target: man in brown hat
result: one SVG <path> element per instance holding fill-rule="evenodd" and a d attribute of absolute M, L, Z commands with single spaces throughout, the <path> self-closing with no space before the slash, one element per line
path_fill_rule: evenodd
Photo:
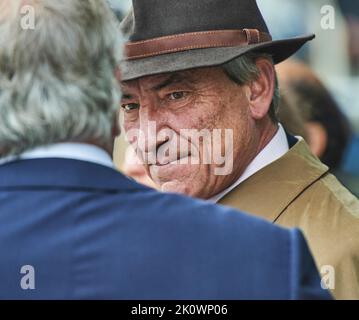
<path fill-rule="evenodd" d="M 311 154 L 305 141 L 287 134 L 277 120 L 278 86 L 274 65 L 289 57 L 308 41 L 313 39 L 315 35 L 273 41 L 255 1 L 249 0 L 155 0 L 133 0 L 133 11 L 125 19 L 122 25 L 129 38 L 126 50 L 127 58 L 122 64 L 124 125 L 128 139 L 144 162 L 147 172 L 163 191 L 183 193 L 233 207 L 288 227 L 300 227 L 305 233 L 323 277 L 323 284 L 332 289 L 336 298 L 359 298 L 359 204 L 357 199 L 345 189 L 319 160 Z"/>

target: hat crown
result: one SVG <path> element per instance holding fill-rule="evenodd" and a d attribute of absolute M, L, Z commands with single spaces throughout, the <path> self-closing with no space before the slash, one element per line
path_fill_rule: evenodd
<path fill-rule="evenodd" d="M 139 41 L 172 35 L 194 32 L 218 30 L 256 29 L 260 31 L 268 33 L 268 29 L 255 0 L 133 0 L 133 14 L 132 27 L 125 29 L 133 31 L 129 36 L 129 41 Z"/>

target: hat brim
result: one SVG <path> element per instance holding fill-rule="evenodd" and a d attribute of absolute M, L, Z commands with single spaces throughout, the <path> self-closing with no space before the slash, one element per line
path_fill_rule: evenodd
<path fill-rule="evenodd" d="M 315 38 L 314 34 L 306 36 L 298 37 L 288 39 L 264 42 L 262 43 L 243 46 L 199 49 L 161 55 L 133 60 L 126 60 L 121 63 L 121 69 L 122 81 L 127 81 L 132 80 L 146 76 L 172 72 L 176 72 L 196 68 L 218 66 L 228 62 L 248 52 L 260 52 L 272 55 L 275 64 L 279 63 L 288 58 L 296 52 L 307 42 Z"/>

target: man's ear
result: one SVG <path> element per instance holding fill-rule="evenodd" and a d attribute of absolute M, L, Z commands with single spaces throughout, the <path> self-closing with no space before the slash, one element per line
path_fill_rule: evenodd
<path fill-rule="evenodd" d="M 261 120 L 268 114 L 273 97 L 275 85 L 275 71 L 272 63 L 268 59 L 260 58 L 256 60 L 256 64 L 259 71 L 258 78 L 249 84 L 250 94 L 249 99 L 250 111 L 251 115 L 254 120 Z"/>

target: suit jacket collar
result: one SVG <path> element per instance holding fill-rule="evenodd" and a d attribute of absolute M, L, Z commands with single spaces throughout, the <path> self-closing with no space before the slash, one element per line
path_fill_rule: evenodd
<path fill-rule="evenodd" d="M 282 157 L 261 170 L 243 182 L 236 188 L 219 201 L 220 204 L 227 205 L 257 215 L 273 222 L 275 222 L 287 207 L 307 188 L 328 172 L 328 167 L 323 164 L 310 152 L 309 148 L 304 140 L 300 140 Z"/>
<path fill-rule="evenodd" d="M 114 168 L 113 162 L 110 156 L 106 151 L 99 147 L 91 144 L 84 143 L 66 142 L 56 143 L 48 145 L 35 147 L 35 148 L 26 151 L 19 155 L 0 158 L 0 165 L 10 162 L 18 160 L 40 159 L 45 158 L 60 158 L 78 160 L 84 161 L 91 162 Z"/>
<path fill-rule="evenodd" d="M 46 188 L 47 189 L 78 189 L 103 190 L 111 192 L 128 191 L 137 191 L 147 189 L 131 180 L 115 170 L 105 166 L 89 162 L 70 159 L 49 158 L 43 159 L 21 160 L 8 163 L 0 166 L 0 189 Z"/>

